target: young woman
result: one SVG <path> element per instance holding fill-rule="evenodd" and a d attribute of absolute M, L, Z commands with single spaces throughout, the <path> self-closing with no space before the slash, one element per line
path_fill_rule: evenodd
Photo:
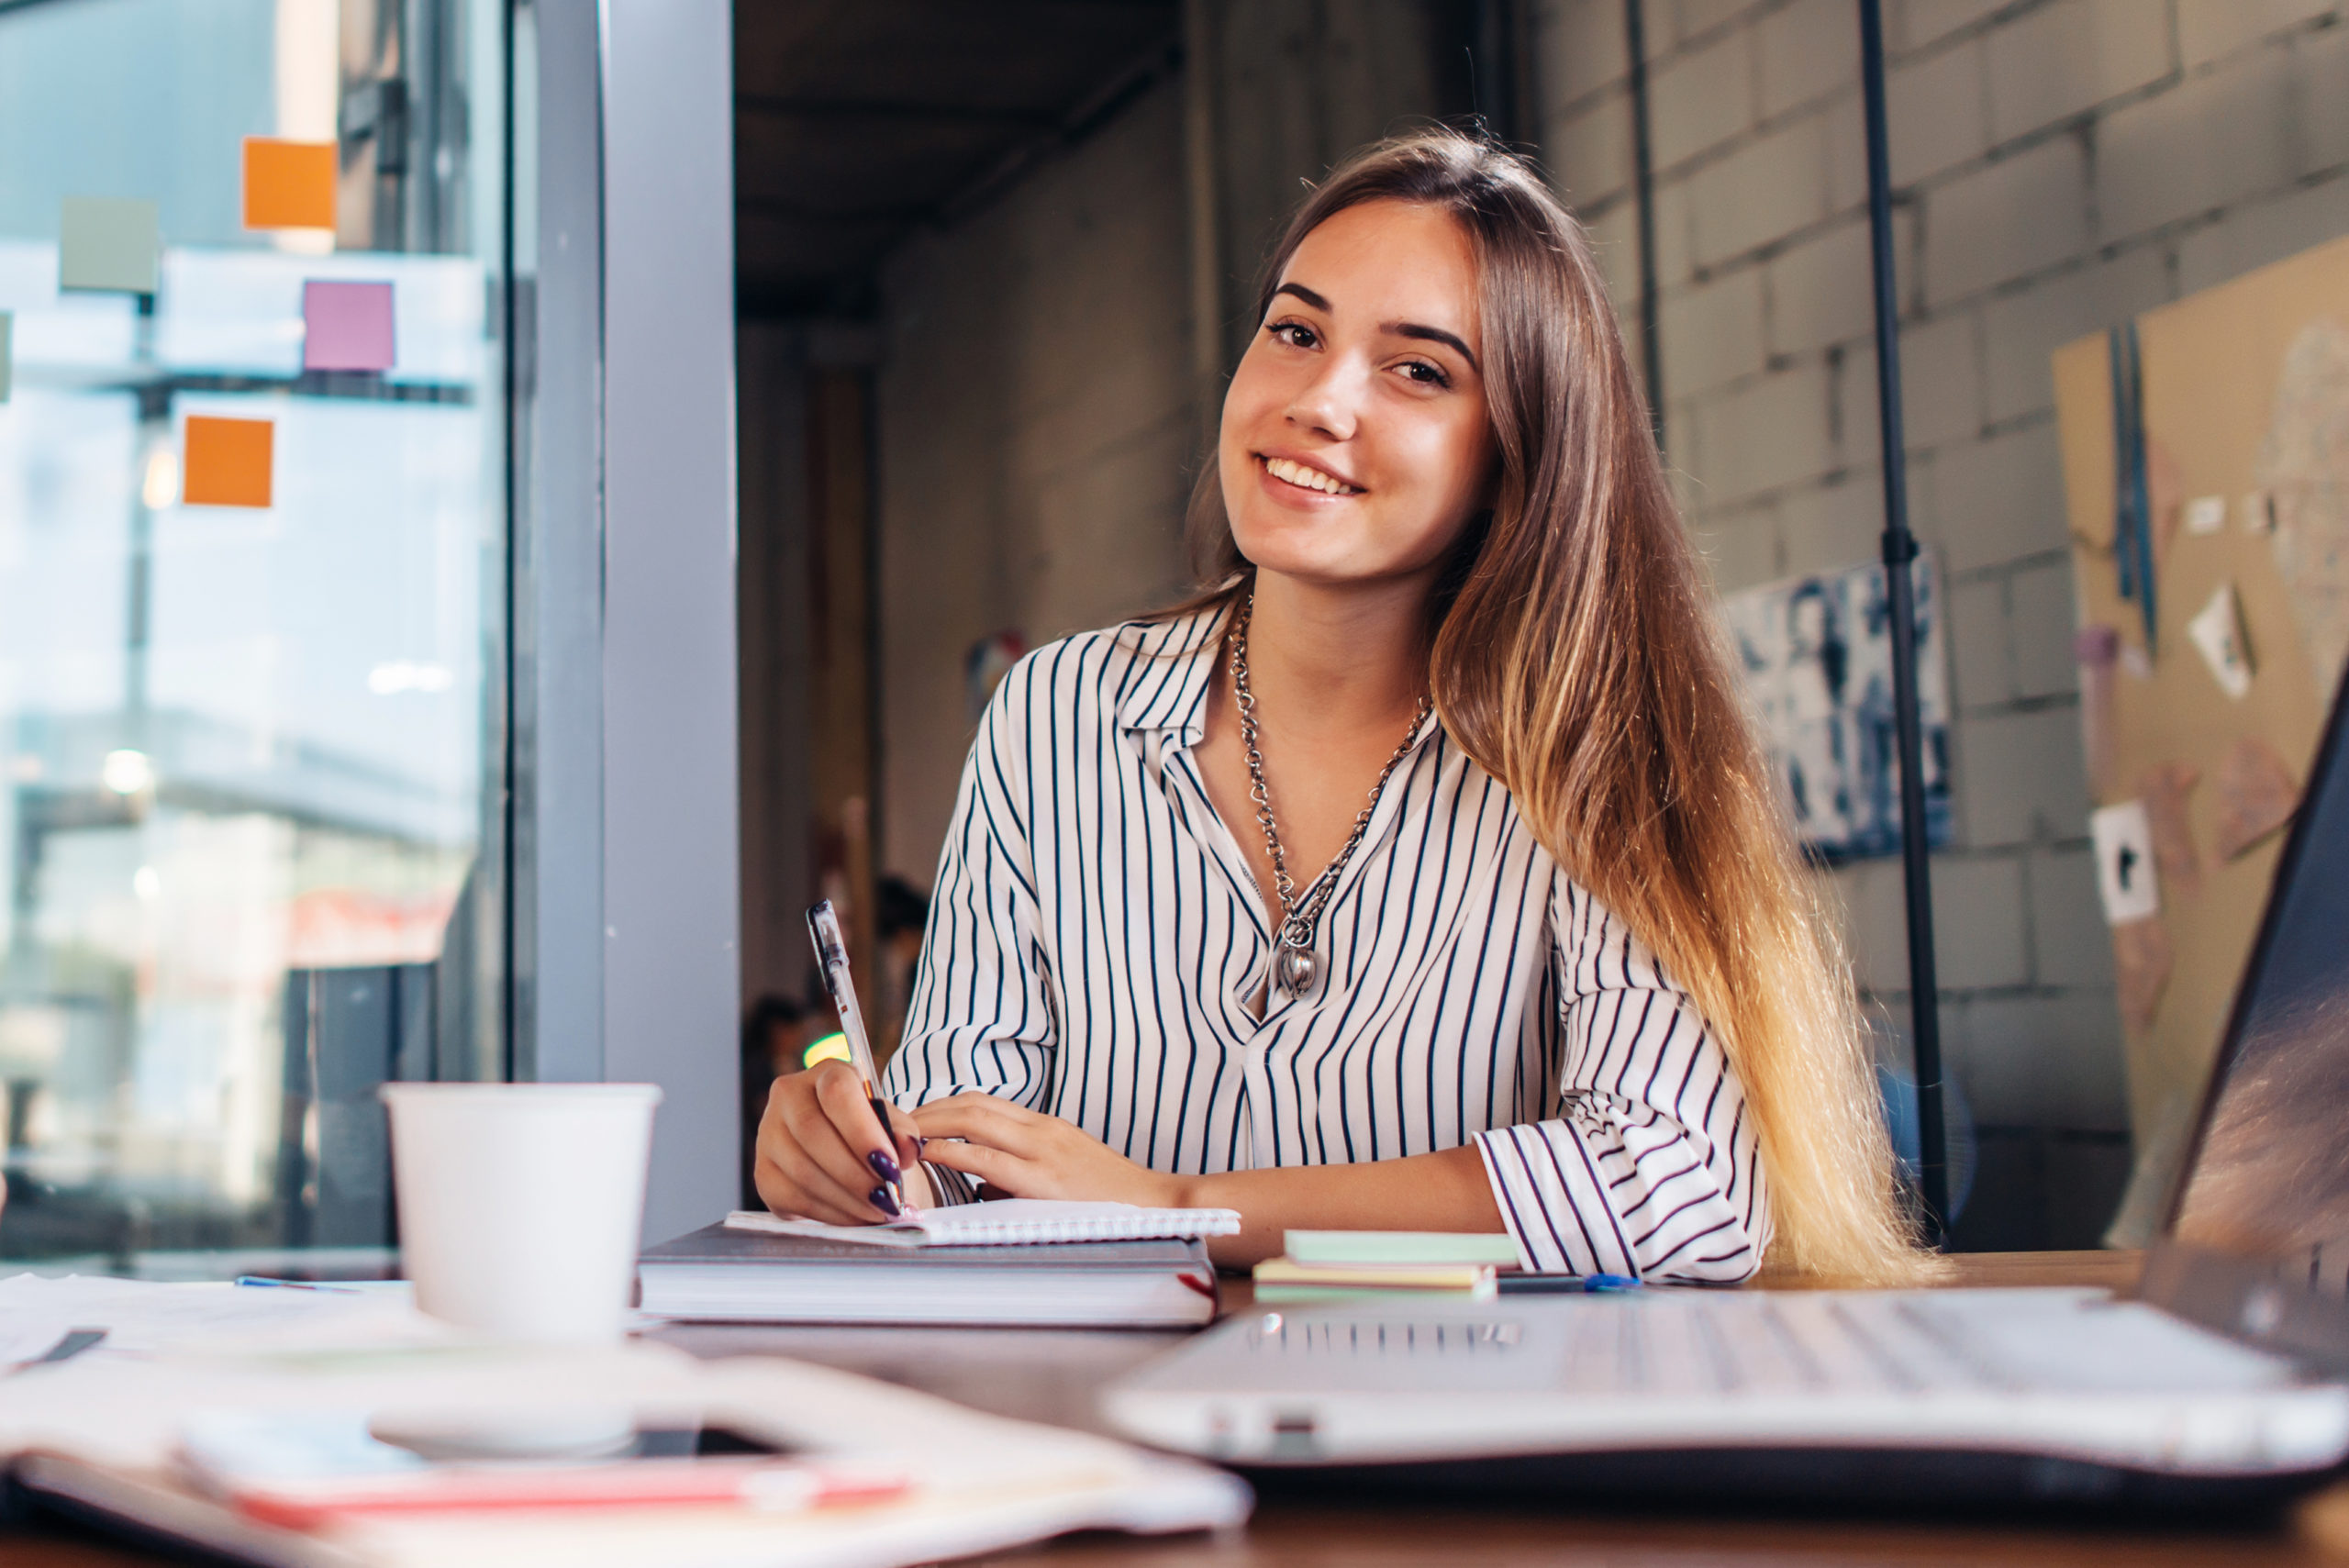
<path fill-rule="evenodd" d="M 1916 1266 L 1840 954 L 1815 908 L 1716 631 L 1698 563 L 1677 518 L 1586 235 L 1527 165 L 1502 149 L 1438 129 L 1361 152 L 1311 194 L 1276 250 L 1189 520 L 1205 591 L 1174 612 L 1041 648 L 1014 667 L 988 709 L 963 778 L 901 1049 L 885 1075 L 896 1126 L 883 1129 L 839 1063 L 777 1083 L 762 1122 L 756 1181 L 772 1207 L 844 1224 L 881 1219 L 901 1167 L 910 1202 L 967 1202 L 978 1193 L 1237 1208 L 1246 1228 L 1214 1249 L 1226 1263 L 1277 1254 L 1287 1227 L 1508 1231 L 1531 1268 L 1733 1282 L 1773 1265 L 1854 1282 L 1898 1279 Z"/>

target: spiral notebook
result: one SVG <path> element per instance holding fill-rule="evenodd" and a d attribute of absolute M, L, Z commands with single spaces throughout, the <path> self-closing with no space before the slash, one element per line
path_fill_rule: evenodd
<path fill-rule="evenodd" d="M 837 1226 L 753 1211 L 735 1211 L 724 1222 L 727 1229 L 872 1246 L 900 1248 L 1020 1245 L 1191 1239 L 1234 1234 L 1241 1228 L 1239 1212 L 1222 1208 L 1153 1208 L 1119 1203 L 1033 1199 L 1006 1199 L 927 1209 L 885 1224 L 858 1227 Z"/>

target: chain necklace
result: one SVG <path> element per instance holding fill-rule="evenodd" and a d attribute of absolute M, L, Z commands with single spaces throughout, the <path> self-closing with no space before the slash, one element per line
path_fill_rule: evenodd
<path fill-rule="evenodd" d="M 1282 907 L 1275 973 L 1277 983 L 1292 995 L 1301 995 L 1316 982 L 1320 961 L 1313 946 L 1315 927 L 1341 872 L 1360 845 L 1386 783 L 1410 750 L 1432 708 L 1429 696 L 1420 695 L 1409 729 L 1380 773 L 1342 847 L 1301 895 L 1297 891 L 1275 825 L 1259 746 L 1259 726 L 1250 680 L 1246 643 L 1254 605 L 1252 592 L 1242 606 L 1229 636 L 1231 647 L 1230 668 L 1245 758 L 1251 780 L 1251 795 L 1274 870 L 1275 887 Z"/>

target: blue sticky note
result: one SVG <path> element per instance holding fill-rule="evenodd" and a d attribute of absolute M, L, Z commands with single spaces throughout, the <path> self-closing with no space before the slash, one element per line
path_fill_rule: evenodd
<path fill-rule="evenodd" d="M 60 234 L 60 284 L 61 289 L 150 295 L 157 291 L 161 250 L 159 213 L 155 202 L 142 200 L 95 197 L 65 197 L 61 205 Z"/>

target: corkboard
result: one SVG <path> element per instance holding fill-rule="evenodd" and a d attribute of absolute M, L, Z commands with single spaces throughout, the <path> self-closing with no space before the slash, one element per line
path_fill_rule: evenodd
<path fill-rule="evenodd" d="M 2338 671 L 2342 620 L 2332 558 L 2311 562 L 2311 532 L 2338 544 L 2340 484 L 2309 476 L 2310 418 L 2336 437 L 2349 410 L 2324 411 L 2349 335 L 2349 239 L 2343 239 L 2142 316 L 2137 324 L 2158 617 L 2149 658 L 2140 604 L 2121 598 L 2115 559 L 2116 445 L 2109 339 L 2101 332 L 2056 350 L 2054 367 L 2079 627 L 2115 629 L 2121 653 L 2110 671 L 2110 743 L 2088 750 L 2097 806 L 2145 798 L 2155 817 L 2161 890 L 2160 931 L 2114 928 L 2137 1170 L 2110 1241 L 2135 1245 L 2156 1224 L 2272 880 L 2281 834 L 2272 833 L 2232 859 L 2221 857 L 2221 771 L 2243 741 L 2265 743 L 2297 786 L 2304 778 Z M 2229 698 L 2188 636 L 2188 625 L 2223 583 L 2233 584 L 2254 674 L 2243 699 Z M 2217 533 L 2192 532 L 2188 507 L 2202 497 L 2223 497 L 2226 519 Z M 2277 533 L 2250 529 L 2282 511 L 2296 554 L 2280 565 Z M 2185 825 L 2192 860 L 2176 864 L 2180 846 L 2158 842 L 2163 817 Z M 2095 703 L 2093 673 L 2081 670 L 2084 729 Z M 2167 975 L 2148 1002 L 2145 981 L 2166 954 Z"/>

